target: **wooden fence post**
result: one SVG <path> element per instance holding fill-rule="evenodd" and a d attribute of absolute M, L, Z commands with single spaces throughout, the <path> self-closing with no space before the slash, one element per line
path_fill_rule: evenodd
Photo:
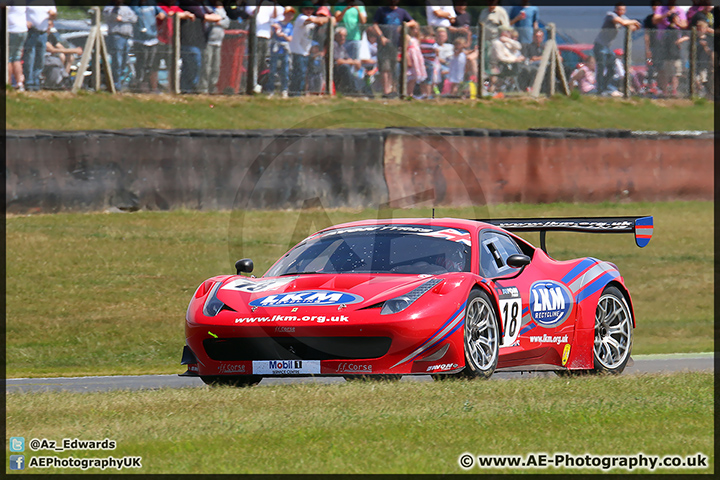
<path fill-rule="evenodd" d="M 401 29 L 400 41 L 401 55 L 400 87 L 399 92 L 400 98 L 406 98 L 408 94 L 407 89 L 407 47 L 408 47 L 406 38 L 408 34 L 407 22 L 403 22 Z"/>
<path fill-rule="evenodd" d="M 480 99 L 483 95 L 487 94 L 484 84 L 485 70 L 486 69 L 485 64 L 486 60 L 485 55 L 485 38 L 486 34 L 485 25 L 479 21 L 478 24 L 478 70 L 477 75 L 478 81 L 477 92 L 477 98 Z"/>
<path fill-rule="evenodd" d="M 549 95 L 551 97 L 555 94 L 556 76 L 557 60 L 557 56 L 554 50 L 550 57 L 550 66 Z M 556 25 L 553 23 L 549 23 L 548 27 L 549 36 L 554 48 L 556 45 Z"/>
<path fill-rule="evenodd" d="M 72 93 L 77 93 L 84 82 L 85 73 L 90 63 L 92 53 L 95 52 L 95 59 L 96 71 L 94 71 L 96 91 L 100 90 L 100 77 L 101 73 L 100 60 L 102 54 L 102 67 L 105 71 L 107 87 L 112 94 L 116 93 L 114 82 L 106 45 L 101 31 L 100 12 L 99 7 L 94 7 L 95 19 L 95 23 L 90 29 L 80 61 L 80 65 L 76 73 L 75 80 L 71 89 Z"/>
<path fill-rule="evenodd" d="M 7 11 L 9 7 L 6 5 L 2 5 L 2 25 L 4 26 L 5 36 L 5 60 L 4 65 L 5 77 L 5 81 L 8 82 L 7 85 L 10 85 L 9 72 L 9 43 L 8 20 L 8 13 Z"/>
<path fill-rule="evenodd" d="M 630 98 L 630 60 L 631 56 L 632 44 L 631 30 L 629 27 L 625 27 L 624 49 L 623 56 L 623 65 L 625 72 L 623 83 L 623 94 L 624 98 Z"/>
<path fill-rule="evenodd" d="M 254 95 L 255 91 L 254 91 L 257 80 L 257 74 L 258 68 L 256 63 L 257 51 L 256 20 L 254 15 L 248 18 L 249 23 L 248 30 L 248 45 L 247 74 L 246 95 Z M 259 7 L 258 6 L 255 11 L 256 14 Z"/>
<path fill-rule="evenodd" d="M 331 17 L 328 23 L 326 42 L 326 57 L 325 59 L 326 75 L 325 74 L 326 82 L 325 94 L 332 96 L 334 95 L 333 89 L 334 77 L 334 42 L 335 18 Z"/>
<path fill-rule="evenodd" d="M 697 56 L 697 27 L 692 27 L 691 31 L 690 40 L 690 54 L 689 77 L 689 83 L 688 94 L 690 99 L 698 93 L 695 90 L 695 77 L 697 73 L 697 66 L 696 62 Z"/>
<path fill-rule="evenodd" d="M 173 15 L 171 19 L 173 23 L 173 35 L 171 40 L 172 46 L 171 53 L 172 57 L 170 63 L 170 81 L 171 85 L 170 87 L 171 93 L 180 94 L 180 54 L 181 50 L 180 33 L 180 26 L 181 22 L 178 15 Z"/>
<path fill-rule="evenodd" d="M 102 34 L 101 27 L 101 14 L 100 7 L 92 7 L 94 20 L 93 21 L 93 25 L 98 27 L 98 33 L 95 38 L 94 46 L 95 50 L 95 54 L 93 64 L 93 72 L 94 87 L 96 92 L 99 92 L 101 88 L 101 42 L 100 38 Z"/>

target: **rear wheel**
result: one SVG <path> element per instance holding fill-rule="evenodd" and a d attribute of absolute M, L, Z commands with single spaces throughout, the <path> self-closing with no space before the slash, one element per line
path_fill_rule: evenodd
<path fill-rule="evenodd" d="M 629 361 L 632 345 L 632 318 L 629 307 L 623 295 L 617 287 L 611 286 L 605 288 L 599 300 L 595 317 L 595 332 L 593 352 L 594 360 L 594 373 L 618 374 L 623 371 Z"/>
<path fill-rule="evenodd" d="M 234 375 L 224 375 L 220 376 L 200 376 L 201 380 L 206 384 L 213 386 L 222 386 L 245 387 L 257 385 L 262 379 L 262 377 L 257 375 L 240 375 L 242 376 Z"/>

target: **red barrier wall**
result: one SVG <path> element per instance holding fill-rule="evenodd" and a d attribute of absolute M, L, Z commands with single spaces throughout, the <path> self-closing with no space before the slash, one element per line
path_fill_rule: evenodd
<path fill-rule="evenodd" d="M 569 202 L 691 200 L 713 200 L 714 178 L 713 136 L 675 138 L 643 136 L 582 138 L 570 136 L 425 136 L 403 133 L 388 135 L 385 144 L 385 173 L 390 199 L 409 198 L 401 206 L 410 206 L 413 194 L 434 190 L 434 204 L 447 205 L 493 204 L 508 202 L 542 203 L 561 201 Z"/>

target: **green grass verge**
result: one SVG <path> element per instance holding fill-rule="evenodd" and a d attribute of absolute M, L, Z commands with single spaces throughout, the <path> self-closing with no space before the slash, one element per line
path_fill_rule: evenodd
<path fill-rule="evenodd" d="M 714 104 L 708 101 L 627 99 L 556 96 L 551 99 L 510 98 L 499 100 L 439 100 L 427 101 L 308 97 L 288 99 L 238 96 L 160 96 L 124 94 L 120 95 L 58 92 L 19 92 L 7 91 L 6 96 L 6 129 L 84 130 L 140 128 L 236 129 L 343 128 L 381 128 L 391 126 L 409 126 L 455 128 L 525 129 L 533 127 L 551 127 L 618 128 L 647 131 L 714 130 Z"/>
<path fill-rule="evenodd" d="M 43 393 L 7 394 L 7 435 L 60 441 L 64 438 L 116 440 L 117 450 L 102 452 L 26 452 L 26 463 L 34 454 L 68 457 L 142 456 L 142 470 L 128 470 L 133 473 L 463 473 L 457 458 L 466 451 L 475 455 L 526 455 L 530 453 L 569 453 L 575 455 L 691 455 L 702 453 L 710 458 L 707 470 L 659 470 L 655 473 L 714 473 L 713 373 L 681 373 L 610 377 L 542 378 L 516 380 L 424 382 L 267 385 L 243 389 L 205 387 L 174 390 L 140 391 L 115 391 L 107 393 Z M 469 473 L 601 473 L 601 470 L 553 469 L 482 470 L 473 467 Z"/>
<path fill-rule="evenodd" d="M 235 259 L 253 257 L 259 276 L 298 239 L 329 224 L 378 216 L 376 211 L 327 211 L 287 211 L 234 213 L 188 211 L 10 216 L 6 218 L 7 267 L 6 271 L 7 357 L 6 373 L 8 377 L 165 373 L 180 373 L 180 351 L 184 343 L 184 317 L 187 303 L 199 284 L 211 276 L 232 272 Z M 437 215 L 465 218 L 563 216 L 596 216 L 650 214 L 655 215 L 655 234 L 648 248 L 638 249 L 628 235 L 549 234 L 547 243 L 550 254 L 559 259 L 591 256 L 617 263 L 633 296 L 638 323 L 633 351 L 637 354 L 684 352 L 708 352 L 713 350 L 713 202 L 669 202 L 665 203 L 601 204 L 499 205 L 487 208 L 437 209 Z M 394 216 L 430 216 L 430 209 L 393 211 Z M 538 245 L 537 234 L 527 238 Z"/>

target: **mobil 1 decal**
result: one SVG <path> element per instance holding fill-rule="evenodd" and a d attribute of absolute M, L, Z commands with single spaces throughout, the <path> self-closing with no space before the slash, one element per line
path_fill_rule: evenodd
<path fill-rule="evenodd" d="M 500 347 L 505 347 L 512 346 L 517 339 L 521 326 L 522 321 L 521 314 L 522 307 L 521 302 L 521 298 L 518 287 L 513 286 L 501 287 L 497 288 L 500 312 L 504 332 L 502 345 Z"/>
<path fill-rule="evenodd" d="M 531 317 L 540 327 L 551 328 L 561 324 L 570 316 L 574 303 L 573 298 L 568 288 L 564 284 L 549 280 L 535 282 L 531 285 L 530 292 L 529 305 Z"/>

